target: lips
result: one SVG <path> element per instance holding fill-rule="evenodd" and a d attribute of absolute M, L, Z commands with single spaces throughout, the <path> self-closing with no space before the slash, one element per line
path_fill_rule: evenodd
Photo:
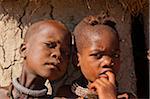
<path fill-rule="evenodd" d="M 108 75 L 104 74 L 101 74 L 97 77 L 100 78 L 104 78 L 108 79 Z"/>
<path fill-rule="evenodd" d="M 107 78 L 108 80 L 108 74 L 107 76 L 106 72 L 113 72 L 112 69 L 108 68 L 106 69 L 104 69 L 99 73 L 97 78 Z"/>
<path fill-rule="evenodd" d="M 60 72 L 61 70 L 59 67 L 59 63 L 53 62 L 47 62 L 43 65 L 49 66 L 51 68 L 55 68 L 59 70 Z"/>

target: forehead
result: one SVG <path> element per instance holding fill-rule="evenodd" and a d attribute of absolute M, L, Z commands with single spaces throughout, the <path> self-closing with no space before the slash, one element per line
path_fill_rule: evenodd
<path fill-rule="evenodd" d="M 113 49 L 117 49 L 119 48 L 119 44 L 117 36 L 115 31 L 108 27 L 102 26 L 96 26 L 98 27 L 93 27 L 93 28 L 88 30 L 87 28 L 84 33 L 86 33 L 87 39 L 85 43 L 87 44 L 84 44 L 88 46 L 86 47 L 89 47 L 96 48 L 96 47 L 104 49 L 109 49 L 107 50 Z"/>
<path fill-rule="evenodd" d="M 66 34 L 67 34 L 65 30 L 63 30 L 63 28 L 56 24 L 45 24 L 41 25 L 36 31 L 33 32 L 35 32 L 33 37 L 34 37 L 35 40 L 36 38 L 40 40 L 44 39 L 43 40 L 45 39 L 46 41 L 47 39 L 52 40 L 63 40 L 65 38 Z"/>

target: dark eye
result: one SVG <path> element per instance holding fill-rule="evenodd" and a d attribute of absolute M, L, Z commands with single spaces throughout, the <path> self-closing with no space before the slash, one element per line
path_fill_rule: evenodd
<path fill-rule="evenodd" d="M 45 43 L 48 48 L 54 48 L 58 45 L 54 42 L 49 42 L 51 43 Z"/>
<path fill-rule="evenodd" d="M 97 59 L 99 59 L 103 57 L 103 54 L 101 53 L 96 53 L 89 55 L 92 56 L 96 58 Z"/>
<path fill-rule="evenodd" d="M 114 58 L 119 58 L 121 56 L 117 53 L 114 53 L 110 56 Z"/>

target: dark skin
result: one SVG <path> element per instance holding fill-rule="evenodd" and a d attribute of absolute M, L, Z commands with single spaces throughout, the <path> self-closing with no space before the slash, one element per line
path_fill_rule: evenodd
<path fill-rule="evenodd" d="M 41 21 L 36 23 L 31 26 L 26 34 L 24 42 L 21 46 L 20 51 L 23 58 L 24 58 L 22 72 L 20 77 L 19 78 L 19 83 L 23 86 L 30 89 L 35 90 L 40 90 L 45 88 L 45 86 L 44 85 L 47 79 L 52 80 L 56 80 L 62 77 L 66 71 L 69 62 L 70 44 L 70 35 L 68 31 L 63 25 L 56 21 L 51 20 L 47 20 L 45 21 Z M 18 91 L 14 88 L 13 87 L 12 94 L 13 92 L 13 97 L 19 96 L 22 98 L 34 99 L 31 96 L 23 94 L 18 94 Z M 9 97 L 7 95 L 8 90 L 4 89 L 0 89 L 0 97 L 4 99 L 9 99 Z M 47 96 L 37 97 L 36 99 L 48 98 L 49 96 L 45 95 Z"/>
<path fill-rule="evenodd" d="M 119 50 L 119 45 L 117 39 L 117 38 L 108 26 L 101 25 L 96 27 L 97 32 L 93 32 L 93 36 L 92 34 L 91 37 L 87 37 L 90 38 L 85 43 L 86 47 L 83 48 L 81 52 L 78 53 L 79 62 L 81 69 L 82 72 L 85 77 L 89 82 L 88 88 L 92 90 L 92 89 L 96 90 L 97 93 L 100 99 L 114 99 L 116 98 L 115 85 L 115 74 L 109 71 L 114 71 L 115 69 L 119 67 L 119 59 L 113 56 L 112 53 L 115 54 L 120 54 L 116 52 Z M 93 31 L 89 31 L 87 32 L 91 32 Z M 116 65 L 111 65 L 114 64 Z"/>
<path fill-rule="evenodd" d="M 109 27 L 110 26 L 103 25 L 99 25 L 92 28 L 91 27 L 87 27 L 87 29 L 85 25 L 85 30 L 82 30 L 83 33 L 86 33 L 86 38 L 85 42 L 84 40 L 82 41 L 83 47 L 82 45 L 83 48 L 78 49 L 78 54 L 77 52 L 78 57 L 78 61 L 79 61 L 78 65 L 80 68 L 86 80 L 89 82 L 87 86 L 88 86 L 89 90 L 96 91 L 97 95 L 98 95 L 99 99 L 115 99 L 124 97 L 125 99 L 129 99 L 128 98 L 127 94 L 117 95 L 116 90 L 116 79 L 115 75 L 118 71 L 120 66 L 120 60 L 118 56 L 120 51 L 119 48 L 119 41 L 115 33 L 113 32 L 116 32 Z M 79 97 L 75 95 L 75 94 L 71 92 L 71 88 L 67 88 L 71 86 L 62 86 L 58 92 L 58 97 L 62 96 L 63 97 L 69 97 L 74 98 L 83 99 L 83 97 Z M 67 90 L 69 92 L 64 93 L 63 90 Z M 77 40 L 79 39 L 81 38 L 77 38 Z"/>

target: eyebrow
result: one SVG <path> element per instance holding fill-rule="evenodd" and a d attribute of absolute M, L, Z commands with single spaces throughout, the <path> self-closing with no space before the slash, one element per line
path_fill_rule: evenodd
<path fill-rule="evenodd" d="M 95 49 L 96 50 L 91 50 L 90 53 L 97 53 L 95 52 L 102 53 L 106 53 L 108 51 L 104 51 Z"/>
<path fill-rule="evenodd" d="M 116 50 L 112 50 L 111 52 L 120 52 L 120 49 L 114 49 Z"/>
<path fill-rule="evenodd" d="M 50 40 L 52 41 L 48 40 L 44 42 L 50 43 L 55 42 L 56 42 L 60 44 L 62 42 L 58 41 Z"/>
<path fill-rule="evenodd" d="M 111 53 L 120 52 L 120 49 L 112 50 L 109 51 L 107 50 L 95 49 L 94 49 L 89 52 L 91 53 L 96 52 L 105 53 L 110 52 Z"/>

